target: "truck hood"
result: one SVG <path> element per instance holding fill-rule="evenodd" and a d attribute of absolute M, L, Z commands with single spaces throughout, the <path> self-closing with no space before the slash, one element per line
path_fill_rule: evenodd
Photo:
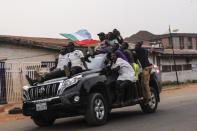
<path fill-rule="evenodd" d="M 57 78 L 46 81 L 42 83 L 41 83 L 38 84 L 34 87 L 48 84 L 62 82 L 67 79 L 69 78 L 67 77 L 60 77 L 62 78 Z M 76 74 L 73 76 L 71 77 L 74 77 L 78 75 L 87 76 L 87 75 L 100 72 L 102 69 L 94 69 L 96 70 L 91 70 L 85 71 L 81 73 Z M 35 86 L 25 86 L 26 88 L 29 87 L 27 88 L 33 87 Z"/>

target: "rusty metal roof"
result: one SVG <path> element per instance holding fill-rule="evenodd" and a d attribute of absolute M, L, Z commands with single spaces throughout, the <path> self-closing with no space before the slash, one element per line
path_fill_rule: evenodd
<path fill-rule="evenodd" d="M 27 46 L 30 46 L 43 48 L 56 50 L 63 46 L 65 46 L 71 41 L 67 39 L 50 38 L 33 37 L 30 37 L 16 36 L 0 35 L 0 42 L 11 44 Z"/>

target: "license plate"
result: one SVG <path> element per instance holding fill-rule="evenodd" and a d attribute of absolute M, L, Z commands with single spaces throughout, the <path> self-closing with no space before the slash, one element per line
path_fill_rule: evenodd
<path fill-rule="evenodd" d="M 47 110 L 47 104 L 45 103 L 38 103 L 40 104 L 36 104 L 36 111 L 42 111 Z"/>

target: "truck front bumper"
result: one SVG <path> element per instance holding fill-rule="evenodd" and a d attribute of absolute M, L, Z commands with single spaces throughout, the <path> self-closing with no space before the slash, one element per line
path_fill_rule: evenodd
<path fill-rule="evenodd" d="M 80 98 L 78 94 L 79 93 L 71 93 L 64 96 L 59 96 L 45 99 L 32 101 L 24 101 L 23 104 L 23 114 L 26 116 L 36 116 L 41 114 L 44 115 L 53 115 L 55 117 L 70 116 L 74 116 L 80 114 L 78 110 L 81 105 L 80 99 L 75 99 L 76 97 Z M 37 106 L 38 104 L 42 104 L 43 102 L 46 106 L 46 108 L 44 110 L 38 111 Z"/>

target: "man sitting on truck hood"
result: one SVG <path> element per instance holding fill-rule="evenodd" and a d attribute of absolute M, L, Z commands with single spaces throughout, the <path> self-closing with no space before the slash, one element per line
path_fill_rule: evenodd
<path fill-rule="evenodd" d="M 70 71 L 67 70 L 69 70 L 71 66 L 71 62 L 67 54 L 68 52 L 66 47 L 63 47 L 60 49 L 60 53 L 57 61 L 58 61 L 57 65 L 55 69 L 49 73 L 45 74 L 46 75 L 40 76 L 38 75 L 36 80 L 31 79 L 28 75 L 26 75 L 26 79 L 27 79 L 30 85 L 32 85 L 37 82 L 44 82 L 44 81 L 60 77 L 66 76 L 66 73 Z"/>
<path fill-rule="evenodd" d="M 71 75 L 73 75 L 79 73 L 83 71 L 83 69 L 88 70 L 88 69 L 87 65 L 85 61 L 83 52 L 79 50 L 75 50 L 75 46 L 73 42 L 69 42 L 68 47 L 67 45 L 68 51 L 69 53 L 67 54 L 69 59 L 70 59 L 71 63 L 71 71 L 70 69 Z"/>

